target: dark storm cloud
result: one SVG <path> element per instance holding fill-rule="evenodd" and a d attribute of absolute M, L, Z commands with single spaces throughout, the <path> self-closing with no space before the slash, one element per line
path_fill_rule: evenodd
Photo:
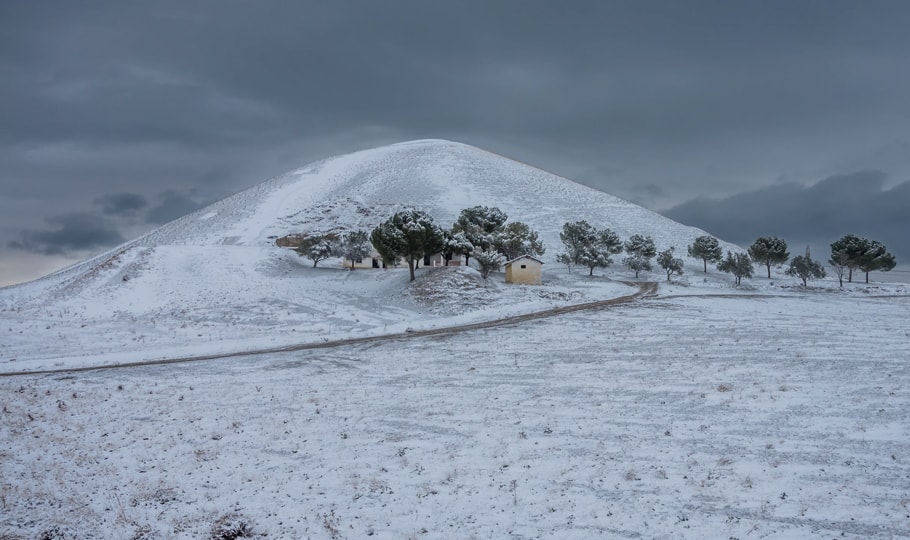
<path fill-rule="evenodd" d="M 569 7 L 546 2 L 274 2 L 255 7 L 243 2 L 86 3 L 40 7 L 6 19 L 11 34 L 4 63 L 13 75 L 8 89 L 22 105 L 4 115 L 17 140 L 56 138 L 118 142 L 142 140 L 178 140 L 197 145 L 222 145 L 262 137 L 274 140 L 319 129 L 337 130 L 378 123 L 414 130 L 532 134 L 543 139 L 590 144 L 592 136 L 605 141 L 678 140 L 683 136 L 728 136 L 798 124 L 837 107 L 859 112 L 877 108 L 881 102 L 901 102 L 910 74 L 905 68 L 907 10 L 879 4 L 817 3 L 632 3 L 576 2 Z M 16 30 L 24 25 L 43 25 L 41 34 Z"/>
<path fill-rule="evenodd" d="M 146 216 L 146 223 L 157 225 L 163 224 L 184 216 L 204 206 L 205 204 L 197 201 L 186 195 L 173 191 L 166 191 L 160 195 L 158 204 L 150 208 Z"/>
<path fill-rule="evenodd" d="M 885 175 L 877 170 L 832 176 L 808 187 L 793 183 L 782 183 L 718 200 L 701 198 L 690 201 L 663 212 L 672 219 L 701 228 L 724 239 L 748 247 L 757 237 L 772 235 L 824 247 L 846 234 L 855 234 L 882 241 L 903 263 L 910 259 L 910 211 L 910 181 L 884 190 Z M 827 257 L 826 251 L 818 257 Z"/>
<path fill-rule="evenodd" d="M 523 0 L 435 2 L 421 0 L 320 2 L 303 0 L 88 2 L 3 2 L 0 11 L 0 245 L 16 237 L 17 229 L 41 230 L 43 218 L 86 207 L 104 194 L 122 192 L 148 198 L 133 216 L 150 226 L 181 216 L 204 200 L 217 199 L 315 159 L 412 138 L 448 138 L 487 148 L 657 209 L 698 195 L 730 195 L 785 175 L 802 184 L 838 171 L 872 169 L 910 175 L 910 131 L 910 5 L 902 1 L 832 2 L 818 0 L 745 2 L 710 1 L 556 2 Z M 173 190 L 176 196 L 154 201 L 161 190 Z M 113 203 L 111 217 L 124 217 Z"/>
<path fill-rule="evenodd" d="M 106 215 L 114 215 L 129 216 L 134 215 L 140 210 L 148 206 L 148 200 L 142 195 L 131 193 L 118 193 L 103 196 L 95 199 L 94 203 L 101 207 L 101 211 Z"/>
<path fill-rule="evenodd" d="M 125 241 L 118 231 L 107 221 L 95 215 L 86 213 L 71 213 L 64 215 L 52 217 L 45 220 L 53 228 L 49 230 L 42 230 L 22 231 L 19 240 L 10 241 L 7 247 L 48 255 L 63 255 L 100 249 L 117 245 Z"/>

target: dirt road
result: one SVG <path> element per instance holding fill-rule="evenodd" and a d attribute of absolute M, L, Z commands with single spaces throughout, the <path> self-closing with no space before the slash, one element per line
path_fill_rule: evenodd
<path fill-rule="evenodd" d="M 581 311 L 602 309 L 617 305 L 625 304 L 656 294 L 658 287 L 656 282 L 628 283 L 639 288 L 633 294 L 610 299 L 560 307 L 494 320 L 468 324 L 398 333 L 328 341 L 295 344 L 286 346 L 235 352 L 121 363 L 108 365 L 28 371 L 4 372 L 0 373 L 0 377 L 10 377 L 28 375 L 61 374 L 112 369 L 184 363 L 259 355 L 332 348 L 349 345 L 419 338 L 431 336 L 446 336 L 474 330 L 499 327 Z"/>

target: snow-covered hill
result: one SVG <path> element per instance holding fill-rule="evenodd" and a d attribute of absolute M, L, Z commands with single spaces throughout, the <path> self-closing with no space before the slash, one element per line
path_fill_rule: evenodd
<path fill-rule="evenodd" d="M 703 231 L 682 225 L 639 206 L 516 161 L 463 144 L 438 140 L 422 140 L 393 145 L 322 160 L 249 189 L 166 225 L 132 244 L 144 246 L 173 245 L 271 245 L 275 237 L 292 231 L 321 232 L 343 229 L 370 229 L 401 207 L 415 207 L 428 211 L 441 225 L 450 226 L 462 208 L 477 205 L 498 206 L 514 220 L 526 221 L 539 231 L 548 246 L 550 259 L 554 258 L 559 242 L 558 233 L 563 223 L 570 220 L 585 219 L 597 226 L 608 226 L 624 237 L 637 233 L 653 235 L 659 247 L 678 246 L 683 247 Z"/>
<path fill-rule="evenodd" d="M 422 139 L 322 160 L 253 187 L 172 222 L 148 234 L 98 256 L 31 283 L 0 289 L 0 310 L 17 314 L 19 336 L 0 345 L 0 357 L 55 359 L 65 355 L 72 364 L 72 348 L 93 358 L 115 354 L 117 360 L 147 358 L 146 350 L 155 349 L 154 357 L 211 349 L 212 340 L 233 351 L 247 346 L 343 337 L 370 332 L 380 333 L 420 324 L 442 324 L 441 318 L 487 318 L 616 293 L 615 283 L 600 292 L 564 281 L 565 270 L 553 262 L 560 249 L 559 233 L 564 222 L 584 219 L 598 227 L 609 227 L 625 239 L 634 234 L 652 235 L 659 249 L 675 246 L 680 254 L 703 231 L 684 226 L 641 207 L 527 165 L 462 143 Z M 404 274 L 378 271 L 341 272 L 337 261 L 324 261 L 325 270 L 307 268 L 310 263 L 274 241 L 287 234 L 370 229 L 401 208 L 412 207 L 428 211 L 441 226 L 449 227 L 463 208 L 478 205 L 495 206 L 538 231 L 546 247 L 545 287 L 531 291 L 492 284 L 484 295 L 499 300 L 477 303 L 462 300 L 470 294 L 452 287 L 450 300 L 439 298 L 434 306 L 414 301 Z M 478 280 L 466 268 L 451 283 Z M 621 269 L 610 269 L 613 278 L 626 278 Z M 692 271 L 699 268 L 698 261 L 688 259 Z M 435 278 L 435 286 L 448 281 Z"/>
<path fill-rule="evenodd" d="M 675 246 L 680 254 L 703 231 L 677 223 L 642 207 L 519 162 L 464 144 L 439 140 L 420 140 L 367 150 L 322 160 L 265 182 L 167 224 L 146 235 L 103 254 L 44 278 L 37 288 L 42 294 L 49 288 L 55 295 L 65 292 L 61 289 L 90 285 L 104 269 L 140 260 L 145 262 L 141 272 L 133 271 L 131 278 L 154 275 L 165 268 L 147 266 L 161 246 L 234 246 L 274 248 L 275 238 L 291 233 L 317 233 L 355 229 L 370 229 L 402 207 L 414 207 L 427 211 L 443 226 L 449 227 L 463 208 L 476 205 L 497 206 L 513 220 L 526 222 L 539 232 L 547 250 L 544 260 L 551 263 L 560 249 L 559 232 L 564 222 L 584 219 L 598 227 L 609 227 L 625 239 L 633 234 L 652 235 L 659 249 Z M 225 263 L 216 256 L 212 258 L 196 258 L 190 263 L 199 280 L 205 282 L 213 269 Z M 257 265 L 265 261 L 262 250 L 249 251 L 250 263 Z M 181 252 L 166 250 L 166 264 L 173 265 Z M 233 288 L 231 283 L 223 283 L 227 289 Z M 174 291 L 162 290 L 165 295 Z"/>

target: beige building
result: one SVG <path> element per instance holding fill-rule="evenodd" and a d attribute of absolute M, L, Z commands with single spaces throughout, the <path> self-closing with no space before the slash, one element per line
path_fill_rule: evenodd
<path fill-rule="evenodd" d="M 506 283 L 537 285 L 541 284 L 541 276 L 543 261 L 526 254 L 506 262 L 505 265 L 505 279 Z"/>
<path fill-rule="evenodd" d="M 374 251 L 371 256 L 353 262 L 353 268 L 357 269 L 384 268 L 380 255 Z M 342 258 L 342 267 L 350 269 L 352 266 L 352 262 L 346 258 Z"/>

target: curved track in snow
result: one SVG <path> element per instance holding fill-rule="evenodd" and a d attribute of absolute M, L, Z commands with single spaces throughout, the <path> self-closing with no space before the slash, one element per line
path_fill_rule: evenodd
<path fill-rule="evenodd" d="M 407 332 L 319 342 L 302 343 L 279 347 L 206 355 L 190 356 L 104 365 L 29 371 L 0 372 L 0 377 L 10 377 L 30 375 L 62 374 L 157 365 L 178 364 L 249 356 L 331 348 L 350 345 L 400 340 L 433 336 L 446 336 L 480 329 L 484 329 L 516 324 L 581 311 L 601 309 L 633 302 L 641 298 L 652 297 L 657 293 L 658 282 L 628 283 L 638 286 L 638 290 L 632 294 L 609 299 L 570 305 L 488 321 L 438 328 L 411 331 Z"/>

